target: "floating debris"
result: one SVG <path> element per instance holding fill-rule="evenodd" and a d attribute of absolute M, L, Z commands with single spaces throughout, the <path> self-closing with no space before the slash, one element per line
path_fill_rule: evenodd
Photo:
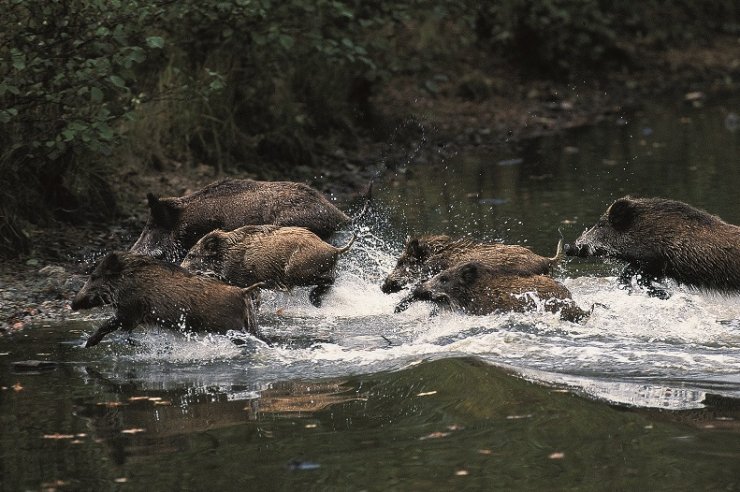
<path fill-rule="evenodd" d="M 288 463 L 287 467 L 289 470 L 298 471 L 315 470 L 320 468 L 320 464 L 314 462 L 298 460 L 292 460 Z"/>
<path fill-rule="evenodd" d="M 497 165 L 502 166 L 512 166 L 517 165 L 523 163 L 523 159 L 521 158 L 513 158 L 509 159 L 506 159 L 498 161 Z"/>
<path fill-rule="evenodd" d="M 145 432 L 146 432 L 146 429 L 142 428 L 130 428 L 128 429 L 121 430 L 122 435 L 123 434 L 131 434 L 131 435 L 140 433 Z"/>
<path fill-rule="evenodd" d="M 53 370 L 57 368 L 59 364 L 53 361 L 35 360 L 26 360 L 24 361 L 18 361 L 12 362 L 13 368 L 17 371 L 46 371 Z"/>

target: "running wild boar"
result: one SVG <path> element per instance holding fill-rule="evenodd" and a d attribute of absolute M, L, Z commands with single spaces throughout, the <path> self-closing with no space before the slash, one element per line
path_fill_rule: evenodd
<path fill-rule="evenodd" d="M 577 322 L 587 317 L 588 313 L 580 309 L 571 298 L 571 294 L 567 288 L 549 276 L 534 274 L 504 266 L 490 267 L 478 262 L 466 262 L 446 270 L 417 286 L 413 292 L 413 300 L 426 300 L 431 301 L 439 306 L 473 315 L 483 315 L 498 312 L 523 312 L 536 309 L 539 302 L 547 312 L 559 313 L 563 320 Z"/>
<path fill-rule="evenodd" d="M 109 254 L 97 265 L 89 278 L 72 302 L 72 309 L 76 310 L 111 305 L 115 308 L 115 315 L 105 322 L 86 342 L 86 348 L 98 344 L 105 335 L 119 329 L 130 331 L 140 324 L 151 324 L 169 328 L 199 330 L 222 333 L 232 330 L 244 330 L 256 336 L 257 332 L 251 292 L 256 286 L 241 288 L 228 285 L 218 280 L 196 276 L 176 265 L 147 256 L 126 252 L 114 252 Z"/>
<path fill-rule="evenodd" d="M 256 181 L 248 179 L 226 179 L 211 184 L 193 193 L 180 197 L 158 198 L 150 193 L 147 197 L 150 210 L 150 217 L 141 235 L 132 247 L 131 251 L 179 262 L 185 254 L 202 236 L 215 229 L 232 230 L 242 226 L 267 224 L 306 227 L 323 239 L 327 239 L 341 226 L 350 221 L 349 217 L 331 203 L 318 191 L 302 183 Z"/>
<path fill-rule="evenodd" d="M 426 235 L 408 239 L 394 270 L 386 278 L 381 287 L 384 293 L 398 292 L 409 283 L 425 280 L 440 272 L 457 264 L 470 261 L 476 261 L 492 267 L 502 265 L 533 274 L 547 274 L 562 258 L 562 242 L 559 241 L 555 257 L 551 258 L 542 257 L 522 246 L 491 243 L 481 243 L 468 239 L 453 239 L 445 235 Z"/>
<path fill-rule="evenodd" d="M 620 284 L 624 287 L 629 287 L 632 278 L 637 277 L 637 284 L 647 289 L 650 295 L 666 298 L 668 294 L 651 283 L 667 278 L 692 287 L 729 293 L 740 291 L 740 227 L 726 223 L 718 217 L 679 201 L 659 198 L 635 198 L 627 196 L 614 201 L 592 228 L 585 231 L 575 242 L 575 246 L 566 246 L 566 254 L 576 256 L 602 256 L 623 261 L 628 264 L 620 276 Z"/>
<path fill-rule="evenodd" d="M 316 306 L 321 305 L 321 297 L 329 290 L 335 279 L 335 268 L 339 255 L 347 251 L 353 243 L 355 236 L 343 247 L 337 248 L 321 240 L 317 235 L 305 228 L 264 225 L 260 226 L 244 226 L 230 232 L 215 230 L 201 238 L 188 253 L 181 266 L 190 271 L 212 272 L 230 284 L 244 286 L 260 283 L 266 289 L 288 290 L 298 286 L 317 286 L 310 292 L 309 299 Z"/>

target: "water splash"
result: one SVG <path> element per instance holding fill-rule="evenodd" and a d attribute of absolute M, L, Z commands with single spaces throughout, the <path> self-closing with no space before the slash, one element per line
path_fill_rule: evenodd
<path fill-rule="evenodd" d="M 740 374 L 740 332 L 729 320 L 740 318 L 738 296 L 713 295 L 670 286 L 673 296 L 665 301 L 649 297 L 643 292 L 618 290 L 615 277 L 561 278 L 581 308 L 597 305 L 589 319 L 579 324 L 563 321 L 555 314 L 543 312 L 516 313 L 469 316 L 444 311 L 433 317 L 431 305 L 416 302 L 405 313 L 395 314 L 392 309 L 405 293 L 385 295 L 378 288 L 385 273 L 392 268 L 399 247 L 365 230 L 353 248 L 340 262 L 337 281 L 319 309 L 308 303 L 308 289 L 264 293 L 259 319 L 268 344 L 243 334 L 217 335 L 185 335 L 150 328 L 145 334 L 135 334 L 136 348 L 115 342 L 107 348 L 129 364 L 157 367 L 143 373 L 162 384 L 161 365 L 166 364 L 176 380 L 194 371 L 204 372 L 223 386 L 233 377 L 267 381 L 283 379 L 333 377 L 400 369 L 424 360 L 457 356 L 474 356 L 493 364 L 505 366 L 541 382 L 574 387 L 585 394 L 620 403 L 677 407 L 698 405 L 703 381 Z M 671 398 L 659 398 L 654 395 L 676 386 L 678 380 L 686 392 L 669 391 Z M 234 345 L 234 338 L 246 343 Z"/>

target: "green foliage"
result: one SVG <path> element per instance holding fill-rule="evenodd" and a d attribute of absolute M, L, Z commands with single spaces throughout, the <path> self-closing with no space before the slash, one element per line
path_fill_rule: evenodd
<path fill-rule="evenodd" d="M 289 177 L 298 166 L 315 164 L 337 147 L 351 147 L 359 134 L 383 121 L 370 99 L 377 88 L 394 77 L 411 77 L 432 94 L 450 77 L 438 65 L 457 67 L 470 51 L 478 50 L 477 58 L 507 59 L 510 63 L 551 75 L 569 76 L 580 71 L 639 61 L 638 49 L 696 40 L 738 17 L 734 1 L 708 0 L 697 2 L 574 0 L 501 0 L 496 2 L 401 0 L 396 2 L 343 0 L 5 0 L 0 18 L 0 171 L 4 181 L 0 191 L 0 235 L 8 249 L 23 247 L 22 221 L 39 221 L 52 216 L 76 219 L 115 209 L 109 168 L 124 163 L 163 169 L 168 161 L 206 163 L 219 169 L 241 169 L 268 177 Z M 474 94 L 484 94 L 488 88 L 467 84 Z"/>
<path fill-rule="evenodd" d="M 82 161 L 98 161 L 111 154 L 118 140 L 117 120 L 130 113 L 136 103 L 137 79 L 136 69 L 153 51 L 160 52 L 162 38 L 143 38 L 144 23 L 154 12 L 147 2 L 122 2 L 72 0 L 66 1 L 14 0 L 5 4 L 0 35 L 0 121 L 6 130 L 0 136 L 0 172 L 9 185 L 0 192 L 6 207 L 23 211 L 26 217 L 45 217 L 50 208 L 69 214 L 79 213 L 80 201 L 71 188 L 70 170 L 75 169 L 76 184 L 86 191 L 81 177 L 98 173 L 102 166 L 77 166 Z M 92 207 L 110 202 L 96 200 L 88 193 Z"/>
<path fill-rule="evenodd" d="M 475 24 L 478 41 L 493 51 L 526 69 L 557 76 L 567 76 L 585 69 L 592 71 L 639 62 L 638 51 L 697 41 L 708 32 L 719 31 L 726 26 L 726 19 L 737 18 L 737 3 L 731 0 L 705 0 L 698 2 L 670 2 L 658 0 L 612 2 L 605 0 L 504 0 L 484 4 L 478 9 Z"/>

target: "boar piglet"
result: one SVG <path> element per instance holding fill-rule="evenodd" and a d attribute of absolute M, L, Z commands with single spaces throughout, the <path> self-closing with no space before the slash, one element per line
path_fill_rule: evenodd
<path fill-rule="evenodd" d="M 72 310 L 92 308 L 110 304 L 115 308 L 115 315 L 103 324 L 86 342 L 86 348 L 98 344 L 105 335 L 118 329 L 130 331 L 139 324 L 151 324 L 175 329 L 184 328 L 222 333 L 232 330 L 244 330 L 254 335 L 258 335 L 252 303 L 252 290 L 257 287 L 241 288 L 228 285 L 218 280 L 196 276 L 178 266 L 148 256 L 125 252 L 114 252 L 109 254 L 97 265 L 89 278 L 72 302 Z"/>
<path fill-rule="evenodd" d="M 652 285 L 653 281 L 671 278 L 679 283 L 698 288 L 731 293 L 740 291 L 740 227 L 726 223 L 717 217 L 679 201 L 657 198 L 634 198 L 628 196 L 615 200 L 593 227 L 585 231 L 575 242 L 575 246 L 566 246 L 566 254 L 574 256 L 601 256 L 628 262 L 619 279 L 621 287 L 630 288 L 632 277 L 637 277 L 637 284 L 647 289 L 650 295 L 662 298 L 669 296 L 666 292 Z"/>
<path fill-rule="evenodd" d="M 413 300 L 428 300 L 442 307 L 474 315 L 483 315 L 498 312 L 523 312 L 537 308 L 537 302 L 533 296 L 542 303 L 546 311 L 560 314 L 563 320 L 576 322 L 584 319 L 589 314 L 578 307 L 572 299 L 569 290 L 551 277 L 543 275 L 534 275 L 503 266 L 490 267 L 477 262 L 467 262 L 446 270 L 417 286 L 413 292 Z"/>
<path fill-rule="evenodd" d="M 211 184 L 193 193 L 180 197 L 157 198 L 150 193 L 147 197 L 151 215 L 144 229 L 131 251 L 177 262 L 181 261 L 187 251 L 205 234 L 215 229 L 232 230 L 245 225 L 268 224 L 305 227 L 326 240 L 341 226 L 350 221 L 349 217 L 326 199 L 320 192 L 302 183 L 256 181 L 248 179 L 226 179 Z"/>
<path fill-rule="evenodd" d="M 398 292 L 408 284 L 425 280 L 454 265 L 465 262 L 476 261 L 493 267 L 501 265 L 518 269 L 533 274 L 547 274 L 562 258 L 562 242 L 558 243 L 555 257 L 549 258 L 543 257 L 522 246 L 493 243 L 481 243 L 468 239 L 453 239 L 445 235 L 425 235 L 408 239 L 394 269 L 386 278 L 380 289 L 386 293 Z"/>
<path fill-rule="evenodd" d="M 335 268 L 339 255 L 347 251 L 353 243 L 355 236 L 344 246 L 337 248 L 321 240 L 317 235 L 303 227 L 282 227 L 265 225 L 261 226 L 244 226 L 230 232 L 215 230 L 201 238 L 189 252 L 182 263 L 183 267 L 190 271 L 211 272 L 230 284 L 244 286 L 260 283 L 266 289 L 288 290 L 298 286 L 317 286 L 310 291 L 309 299 L 316 306 L 321 305 L 321 297 L 329 290 L 335 279 Z"/>

